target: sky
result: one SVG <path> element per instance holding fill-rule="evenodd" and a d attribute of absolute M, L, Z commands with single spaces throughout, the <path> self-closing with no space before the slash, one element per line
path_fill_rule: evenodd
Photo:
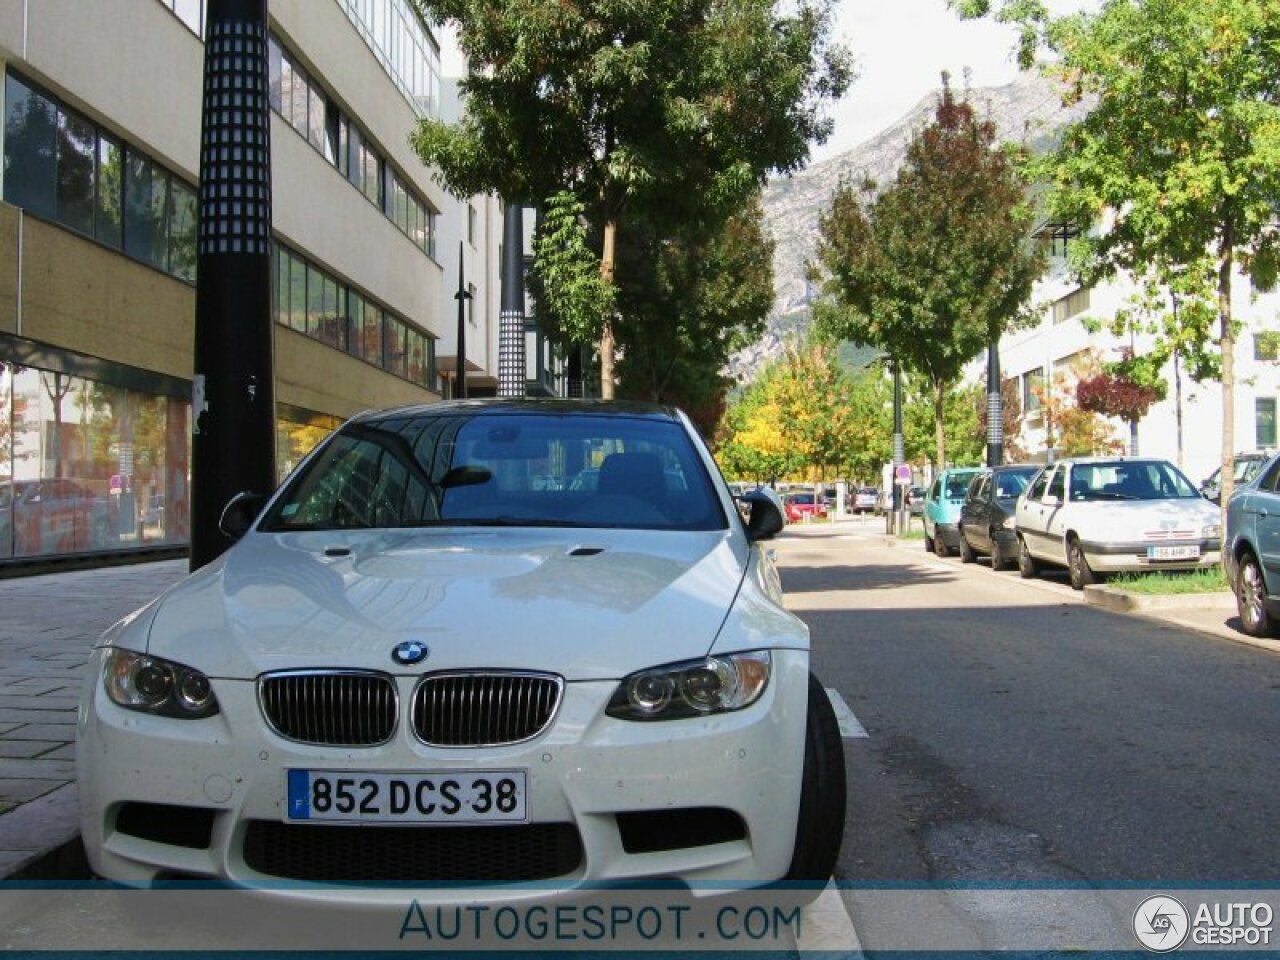
<path fill-rule="evenodd" d="M 829 141 L 813 148 L 810 161 L 819 161 L 847 150 L 868 139 L 904 116 L 920 99 L 940 86 L 941 71 L 949 70 L 956 84 L 962 84 L 964 71 L 969 69 L 971 87 L 996 86 L 1012 82 L 1017 73 L 1014 55 L 1015 29 L 987 20 L 961 21 L 944 0 L 839 0 L 834 37 L 849 46 L 857 62 L 858 76 L 845 97 L 828 109 L 835 126 Z M 442 37 L 442 70 L 446 76 L 459 75 L 464 68 L 447 29 Z M 1054 12 L 1095 6 L 1098 0 L 1049 0 Z"/>
<path fill-rule="evenodd" d="M 845 151 L 870 138 L 901 118 L 923 97 L 940 86 L 942 70 L 949 70 L 956 85 L 961 85 L 964 71 L 969 69 L 973 87 L 1002 85 L 1013 81 L 1017 72 L 1014 56 L 1015 30 L 988 20 L 961 21 L 943 0 L 840 0 L 834 37 L 852 49 L 859 74 L 844 98 L 828 110 L 836 125 L 827 143 L 813 148 L 812 160 L 818 161 Z"/>

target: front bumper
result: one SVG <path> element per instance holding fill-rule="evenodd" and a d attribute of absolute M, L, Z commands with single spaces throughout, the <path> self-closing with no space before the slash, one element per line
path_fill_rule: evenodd
<path fill-rule="evenodd" d="M 383 746 L 354 748 L 300 744 L 278 737 L 263 722 L 254 681 L 213 680 L 222 712 L 204 721 L 176 720 L 121 709 L 106 697 L 101 684 L 102 650 L 94 653 L 80 713 L 77 753 L 82 835 L 93 871 L 109 879 L 137 885 L 172 876 L 224 881 L 298 899 L 402 903 L 404 894 L 370 885 L 358 888 L 310 883 L 307 878 L 262 872 L 247 840 L 260 847 L 264 832 L 277 844 L 305 835 L 305 843 L 325 843 L 330 824 L 284 824 L 286 771 L 296 769 L 422 773 L 437 770 L 523 769 L 527 772 L 529 832 L 552 830 L 575 833 L 581 852 L 547 881 L 564 890 L 621 882 L 675 882 L 688 885 L 768 883 L 784 876 L 790 864 L 800 794 L 808 677 L 808 652 L 775 649 L 773 676 L 761 700 L 746 710 L 711 717 L 647 723 L 612 719 L 603 712 L 617 685 L 614 681 L 570 682 L 550 728 L 532 741 L 500 747 L 439 749 L 418 742 L 403 717 L 392 740 Z M 618 814 L 656 812 L 674 815 L 697 808 L 740 817 L 739 837 L 660 837 L 628 853 Z M 202 836 L 139 823 L 139 812 L 196 811 L 210 823 Z M 479 875 L 487 901 L 545 899 L 548 892 L 517 881 L 504 885 Z M 443 903 L 475 900 L 475 885 L 454 883 L 431 891 L 429 899 Z M 413 827 L 425 831 L 483 830 L 492 842 L 491 828 L 446 825 Z M 397 677 L 403 712 L 417 677 Z M 356 829 L 375 832 L 386 828 L 369 824 Z M 503 827 L 519 841 L 521 828 Z M 434 880 L 427 864 L 421 882 Z"/>
<path fill-rule="evenodd" d="M 1081 546 L 1092 569 L 1099 572 L 1150 571 L 1169 570 L 1192 570 L 1209 568 L 1221 564 L 1221 540 L 1202 539 L 1198 541 L 1185 541 L 1102 543 L 1081 540 Z M 1195 558 L 1175 560 L 1148 559 L 1147 548 L 1161 546 L 1195 546 L 1199 548 L 1199 556 Z"/>

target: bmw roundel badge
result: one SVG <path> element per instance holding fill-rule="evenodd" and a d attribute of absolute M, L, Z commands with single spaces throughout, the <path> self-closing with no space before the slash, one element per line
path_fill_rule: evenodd
<path fill-rule="evenodd" d="M 396 663 L 403 665 L 411 665 L 419 663 L 426 659 L 429 654 L 429 648 L 422 642 L 409 640 L 399 643 L 393 650 L 391 656 Z"/>

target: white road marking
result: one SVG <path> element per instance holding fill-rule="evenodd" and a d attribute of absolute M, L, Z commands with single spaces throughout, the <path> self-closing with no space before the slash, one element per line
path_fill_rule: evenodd
<path fill-rule="evenodd" d="M 838 890 L 832 881 L 827 886 L 819 897 L 803 911 L 796 943 L 800 956 L 812 952 L 821 952 L 827 957 L 861 957 L 862 949 L 853 924 Z"/>
<path fill-rule="evenodd" d="M 826 692 L 836 715 L 842 738 L 868 738 L 869 734 L 835 688 L 826 688 Z"/>

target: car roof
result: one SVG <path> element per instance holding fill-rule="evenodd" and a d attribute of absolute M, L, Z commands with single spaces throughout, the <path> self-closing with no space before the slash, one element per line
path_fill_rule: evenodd
<path fill-rule="evenodd" d="M 658 420 L 678 421 L 677 412 L 674 408 L 658 404 L 632 401 L 616 401 L 549 398 L 488 398 L 444 401 L 371 410 L 358 414 L 352 421 L 375 422 L 409 416 L 486 416 L 520 414 L 548 414 L 552 415 L 583 414 L 598 416 L 639 417 Z"/>

